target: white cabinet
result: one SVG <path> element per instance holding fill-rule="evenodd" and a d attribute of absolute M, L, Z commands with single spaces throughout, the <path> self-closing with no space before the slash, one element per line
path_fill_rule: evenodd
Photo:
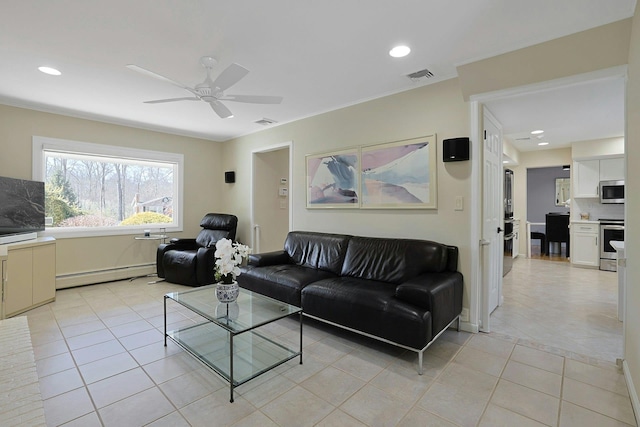
<path fill-rule="evenodd" d="M 599 197 L 599 180 L 600 182 L 599 160 L 587 160 L 583 161 L 578 161 L 574 162 L 573 183 L 574 183 L 573 194 L 573 198 L 595 198 Z"/>
<path fill-rule="evenodd" d="M 624 169 L 624 157 L 615 157 L 615 158 L 575 161 L 573 169 L 573 198 L 599 198 L 599 182 L 606 180 L 623 180 L 625 172 Z"/>
<path fill-rule="evenodd" d="M 599 234 L 599 223 L 573 222 L 571 225 L 571 261 L 573 265 L 587 267 L 599 268 L 599 244 L 598 240 Z"/>
<path fill-rule="evenodd" d="M 514 220 L 513 223 L 513 248 L 512 257 L 515 258 L 519 255 L 519 246 L 520 224 L 520 220 Z"/>
<path fill-rule="evenodd" d="M 49 237 L 34 240 L 3 245 L 0 249 L 0 254 L 2 270 L 2 317 L 9 317 L 23 312 L 35 307 L 55 300 L 55 280 L 56 276 L 55 267 L 55 239 Z"/>
<path fill-rule="evenodd" d="M 625 175 L 624 164 L 624 157 L 614 158 L 604 159 L 600 160 L 599 168 L 599 172 L 600 180 L 623 180 Z"/>

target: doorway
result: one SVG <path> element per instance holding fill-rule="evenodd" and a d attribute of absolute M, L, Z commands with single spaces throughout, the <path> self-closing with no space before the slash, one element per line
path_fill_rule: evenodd
<path fill-rule="evenodd" d="M 584 129 L 586 121 L 590 125 L 599 121 L 588 115 L 578 108 L 563 108 L 568 114 L 550 114 L 550 105 L 556 105 L 550 101 L 554 92 L 568 93 L 562 88 L 568 88 L 587 97 L 600 97 L 599 91 L 592 89 L 597 83 L 612 81 L 624 81 L 624 75 L 616 69 L 548 82 L 471 97 L 472 105 L 481 106 L 486 105 L 492 112 L 503 126 L 503 134 L 512 135 L 525 131 L 516 128 L 526 122 L 528 128 L 526 133 L 521 136 L 522 144 L 528 144 L 532 152 L 537 146 L 547 142 L 532 136 L 534 129 L 550 129 L 561 124 L 565 125 L 572 123 L 574 127 L 580 126 Z M 488 299 L 480 291 L 486 286 L 482 281 L 484 274 L 485 264 L 480 254 L 479 257 L 475 288 L 472 284 L 472 296 L 477 297 L 469 303 L 472 310 L 476 306 L 478 310 L 476 318 L 482 330 L 487 330 L 484 325 L 489 323 L 489 319 L 492 308 Z M 547 330 L 547 337 L 556 336 L 565 331 L 559 329 L 579 326 L 585 328 L 579 332 L 588 334 L 589 320 L 584 318 L 577 317 L 554 323 L 555 330 Z M 558 270 L 549 280 L 552 285 L 558 286 L 568 277 L 570 278 L 578 274 L 577 269 L 565 263 L 560 268 L 566 272 L 566 276 L 561 275 Z M 534 99 L 547 101 L 536 109 L 521 109 L 515 108 L 515 101 L 525 100 L 530 95 Z M 575 142 L 602 139 L 593 128 L 589 127 L 590 133 L 586 137 L 582 132 L 579 137 L 574 134 L 564 134 L 564 138 Z M 558 306 L 566 309 L 571 306 L 575 294 L 567 296 L 567 300 L 562 300 L 560 294 L 556 292 L 555 296 L 546 300 L 546 305 L 551 301 Z M 496 313 L 503 311 L 520 315 L 521 307 L 518 302 L 510 301 L 508 298 Z M 537 150 L 537 154 L 527 161 L 525 167 L 542 163 L 551 164 L 542 152 Z M 482 171 L 482 158 L 478 155 L 477 160 L 478 177 L 481 181 L 479 190 L 484 187 L 484 175 Z M 532 293 L 536 292 L 536 280 L 527 281 L 521 292 Z M 474 120 L 476 116 L 472 114 L 471 119 L 472 129 L 476 132 L 480 133 L 482 121 Z M 479 224 L 482 217 L 481 203 L 477 203 L 474 216 Z M 536 260 L 521 259 L 529 264 L 533 261 L 532 270 L 537 274 L 537 269 L 542 267 L 539 263 L 535 264 Z M 535 321 L 532 316 L 526 327 L 535 329 Z M 623 108 L 624 100 L 622 96 L 619 101 L 622 119 L 624 116 Z M 576 149 L 572 143 L 566 146 L 570 153 Z M 523 216 L 527 213 L 521 209 L 518 213 L 516 205 L 516 216 Z M 575 125 L 574 116 L 579 118 L 582 125 Z M 530 115 L 523 115 L 521 111 L 528 111 Z M 564 106 L 560 99 L 557 106 Z M 534 125 L 531 121 L 532 117 L 536 119 Z M 597 279 L 600 283 L 604 283 L 604 279 Z M 510 318 L 505 324 L 513 323 Z M 584 105 L 598 104 L 591 102 Z M 551 142 L 559 142 L 559 138 Z M 624 94 L 624 88 L 619 92 Z M 575 157 L 575 152 L 569 156 Z M 521 192 L 527 191 L 522 187 Z M 514 101 L 509 104 L 507 108 L 508 101 Z M 547 344 L 543 340 L 540 344 Z M 574 100 L 581 97 L 575 96 Z M 574 335 L 578 330 L 573 330 Z M 545 124 L 539 124 L 546 120 Z M 590 117 L 589 121 L 584 119 Z"/>
<path fill-rule="evenodd" d="M 255 151 L 252 154 L 251 224 L 252 229 L 251 238 L 251 246 L 254 253 L 267 252 L 282 249 L 287 234 L 291 229 L 291 196 L 289 192 L 292 183 L 291 164 L 292 143 L 278 145 Z"/>
<path fill-rule="evenodd" d="M 570 165 L 545 167 L 530 167 L 526 169 L 526 222 L 529 226 L 531 244 L 524 252 L 535 258 L 569 262 L 569 255 L 570 243 L 568 239 L 561 239 L 549 232 L 554 231 L 553 224 L 547 225 L 548 215 L 570 215 Z M 566 235 L 570 234 L 567 228 Z"/>

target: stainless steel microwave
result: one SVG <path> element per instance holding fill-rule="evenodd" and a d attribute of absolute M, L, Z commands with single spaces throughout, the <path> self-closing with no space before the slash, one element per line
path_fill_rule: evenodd
<path fill-rule="evenodd" d="M 623 204 L 625 200 L 624 180 L 612 180 L 610 181 L 600 181 L 599 190 L 600 198 L 600 202 L 604 204 Z"/>

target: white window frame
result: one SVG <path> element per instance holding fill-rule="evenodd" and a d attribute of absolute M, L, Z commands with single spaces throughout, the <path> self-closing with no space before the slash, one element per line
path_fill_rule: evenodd
<path fill-rule="evenodd" d="M 168 224 L 164 228 L 166 232 L 183 232 L 183 198 L 184 154 L 138 149 L 120 146 L 114 146 L 37 136 L 32 136 L 32 175 L 34 180 L 45 181 L 45 151 L 55 151 L 71 153 L 112 157 L 116 159 L 125 159 L 173 163 L 174 167 L 173 224 Z M 144 230 L 149 229 L 153 232 L 159 232 L 161 227 L 146 224 L 132 226 L 78 227 L 51 227 L 40 233 L 44 236 L 52 236 L 58 238 L 66 238 L 139 234 Z"/>

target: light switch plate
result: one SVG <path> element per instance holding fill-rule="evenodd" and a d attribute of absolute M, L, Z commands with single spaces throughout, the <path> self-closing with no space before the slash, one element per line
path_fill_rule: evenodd
<path fill-rule="evenodd" d="M 463 211 L 464 209 L 464 201 L 463 196 L 456 196 L 455 201 L 455 210 L 458 211 Z"/>

